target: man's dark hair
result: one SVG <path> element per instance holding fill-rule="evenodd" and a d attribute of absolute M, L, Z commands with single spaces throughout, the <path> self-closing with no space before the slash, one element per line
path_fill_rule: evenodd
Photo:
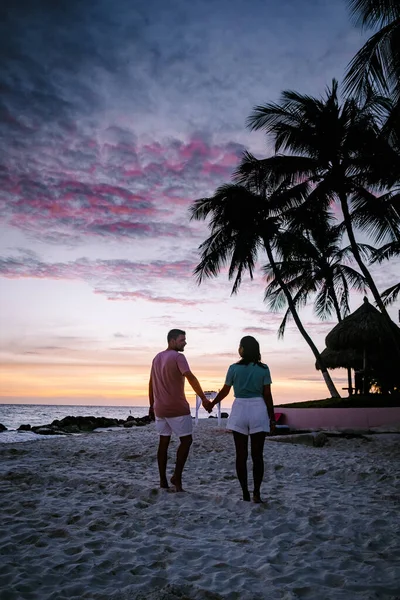
<path fill-rule="evenodd" d="M 263 368 L 267 368 L 261 361 L 260 349 L 258 341 L 252 336 L 246 336 L 241 339 L 240 345 L 243 349 L 242 359 L 236 364 L 243 365 L 247 365 L 253 363 Z"/>
<path fill-rule="evenodd" d="M 186 332 L 182 330 L 178 329 L 173 329 L 169 331 L 167 335 L 167 339 L 168 343 L 172 340 L 176 340 L 180 335 L 186 335 Z"/>

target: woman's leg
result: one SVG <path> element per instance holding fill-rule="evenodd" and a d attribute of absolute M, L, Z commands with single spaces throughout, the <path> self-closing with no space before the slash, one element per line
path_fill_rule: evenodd
<path fill-rule="evenodd" d="M 236 451 L 236 468 L 237 476 L 239 480 L 242 490 L 243 494 L 243 500 L 250 501 L 250 495 L 248 489 L 247 465 L 248 451 L 248 436 L 235 431 L 233 433 Z"/>
<path fill-rule="evenodd" d="M 258 503 L 262 502 L 260 495 L 260 490 L 261 484 L 263 480 L 264 470 L 264 463 L 263 456 L 264 444 L 266 435 L 265 432 L 259 432 L 250 435 L 251 441 L 251 453 L 253 464 L 253 475 L 254 483 L 253 498 L 254 502 Z"/>

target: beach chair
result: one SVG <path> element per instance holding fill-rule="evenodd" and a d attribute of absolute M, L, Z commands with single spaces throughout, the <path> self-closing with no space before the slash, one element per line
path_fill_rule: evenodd
<path fill-rule="evenodd" d="M 279 412 L 275 412 L 275 421 L 276 419 L 275 431 L 277 435 L 285 434 L 286 433 L 290 433 L 290 429 L 288 425 L 284 423 L 285 417 L 284 413 Z"/>

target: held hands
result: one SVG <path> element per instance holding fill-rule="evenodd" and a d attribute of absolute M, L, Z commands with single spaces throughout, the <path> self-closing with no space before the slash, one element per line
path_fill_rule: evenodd
<path fill-rule="evenodd" d="M 202 401 L 202 405 L 205 410 L 209 413 L 211 413 L 214 405 L 213 404 L 211 401 L 206 398 L 205 397 Z"/>

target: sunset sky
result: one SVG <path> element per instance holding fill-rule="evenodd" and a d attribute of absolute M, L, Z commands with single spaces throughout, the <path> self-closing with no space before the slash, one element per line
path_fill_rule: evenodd
<path fill-rule="evenodd" d="M 5 0 L 5 8 L 0 9 L 0 50 L 3 64 L 0 73 L 0 292 L 1 345 L 0 402 L 143 405 L 147 403 L 146 391 L 151 358 L 166 346 L 166 332 L 175 326 L 187 330 L 186 358 L 206 390 L 220 388 L 229 364 L 236 360 L 239 337 L 252 333 L 260 342 L 264 361 L 270 365 L 275 403 L 327 397 L 327 391 L 309 349 L 291 322 L 283 341 L 276 338 L 282 315 L 268 313 L 263 301 L 264 284 L 260 267 L 253 282 L 247 278 L 235 297 L 225 274 L 198 287 L 192 273 L 199 259 L 197 248 L 207 235 L 207 225 L 189 222 L 188 208 L 195 199 L 212 194 L 217 186 L 228 181 L 245 148 L 261 157 L 271 152 L 263 134 L 248 132 L 244 124 L 254 105 L 277 100 L 283 88 L 321 96 L 333 77 L 342 78 L 346 65 L 367 37 L 351 24 L 345 0 L 180 0 L 162 1 L 108 0 Z M 309 308 L 301 314 L 318 348 L 324 349 L 324 337 L 335 323 L 318 322 Z M 389 264 L 374 272 L 380 290 L 390 286 L 399 264 Z M 345 385 L 345 370 L 332 372 L 339 388 Z M 352 298 L 352 308 L 357 308 L 363 300 L 361 296 Z M 394 319 L 398 307 L 389 309 Z"/>

